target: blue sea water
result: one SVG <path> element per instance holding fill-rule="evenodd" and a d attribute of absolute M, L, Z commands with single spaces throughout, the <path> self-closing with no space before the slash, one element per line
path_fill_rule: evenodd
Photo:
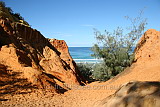
<path fill-rule="evenodd" d="M 70 54 L 76 63 L 98 63 L 102 61 L 103 60 L 97 59 L 93 58 L 95 57 L 91 57 L 91 54 L 93 54 L 92 50 L 91 52 L 91 47 L 69 47 L 69 50 Z M 134 51 L 135 47 L 133 47 L 132 49 L 132 53 Z"/>
<path fill-rule="evenodd" d="M 95 57 L 91 57 L 91 54 L 93 54 L 92 50 L 91 52 L 91 47 L 69 47 L 69 50 L 70 54 L 76 63 L 93 63 L 100 62 L 100 60 L 93 58 Z"/>

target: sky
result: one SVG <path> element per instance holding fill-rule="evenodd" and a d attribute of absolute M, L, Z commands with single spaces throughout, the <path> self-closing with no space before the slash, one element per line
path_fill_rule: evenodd
<path fill-rule="evenodd" d="M 130 23 L 123 17 L 126 16 L 134 17 L 138 16 L 140 10 L 144 9 L 144 12 L 143 17 L 146 18 L 148 23 L 147 28 L 148 29 L 152 28 L 153 29 L 160 30 L 160 0 L 2 0 L 0 1 L 4 1 L 7 7 L 11 7 L 14 12 L 19 13 L 20 13 L 23 18 L 30 24 L 32 28 L 36 29 L 42 33 L 46 38 L 54 38 L 66 41 L 69 47 L 89 47 L 94 45 L 92 44 L 96 43 L 96 41 L 94 33 L 94 28 L 102 32 L 106 30 L 113 31 L 117 26 L 121 26 L 125 27 Z"/>

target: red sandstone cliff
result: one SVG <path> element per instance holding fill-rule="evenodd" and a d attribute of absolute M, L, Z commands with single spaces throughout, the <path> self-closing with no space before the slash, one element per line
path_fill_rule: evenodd
<path fill-rule="evenodd" d="M 30 82 L 35 85 L 39 88 L 42 88 L 59 91 L 59 90 L 56 89 L 58 85 L 58 87 L 64 90 L 67 90 L 71 87 L 68 85 L 78 85 L 82 84 L 82 78 L 79 71 L 77 70 L 75 62 L 74 62 L 69 53 L 67 44 L 63 40 L 47 39 L 38 31 L 22 24 L 15 22 L 11 22 L 9 19 L 0 17 L 0 49 L 1 47 L 0 54 L 0 64 L 7 66 L 8 69 L 13 71 L 16 72 L 20 73 L 19 78 L 27 78 L 28 82 Z"/>

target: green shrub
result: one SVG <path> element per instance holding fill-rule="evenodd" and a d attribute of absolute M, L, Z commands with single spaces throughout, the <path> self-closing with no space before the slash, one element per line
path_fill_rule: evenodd
<path fill-rule="evenodd" d="M 109 79 L 108 76 L 109 78 L 109 74 L 108 73 L 110 72 L 106 72 L 107 68 L 107 66 L 104 66 L 104 63 L 98 63 L 94 65 L 92 69 L 93 69 L 92 73 L 92 77 L 94 80 L 103 81 Z"/>
<path fill-rule="evenodd" d="M 135 47 L 137 42 L 141 36 L 144 32 L 145 27 L 147 23 L 146 24 L 146 19 L 143 19 L 141 16 L 142 13 L 139 13 L 141 14 L 137 17 L 133 19 L 129 17 L 126 17 L 127 19 L 131 21 L 131 26 L 130 26 L 126 29 L 125 30 L 120 27 L 118 27 L 112 32 L 105 30 L 104 34 L 96 30 L 95 31 L 96 38 L 98 42 L 98 43 L 93 46 L 91 50 L 95 53 L 92 56 L 103 59 L 103 62 L 93 68 L 93 71 L 92 76 L 97 80 L 103 80 L 103 81 L 107 80 L 123 71 L 124 69 L 132 64 L 134 58 L 133 47 Z M 128 32 L 128 33 L 125 32 L 129 31 Z"/>
<path fill-rule="evenodd" d="M 92 74 L 92 72 L 93 64 L 83 63 L 78 63 L 77 65 L 79 70 L 85 79 L 89 82 L 93 81 Z"/>
<path fill-rule="evenodd" d="M 5 3 L 2 1 L 0 1 L 0 16 L 2 16 L 6 18 L 9 18 L 11 21 L 21 23 L 25 25 L 29 26 L 29 25 L 20 14 L 21 13 L 14 13 L 12 9 L 10 7 L 6 7 Z"/>

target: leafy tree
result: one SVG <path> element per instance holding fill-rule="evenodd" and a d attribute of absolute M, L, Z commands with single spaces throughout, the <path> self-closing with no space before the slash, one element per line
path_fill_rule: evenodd
<path fill-rule="evenodd" d="M 100 31 L 96 30 L 95 31 L 96 38 L 98 42 L 99 43 L 95 44 L 92 48 L 93 53 L 94 52 L 93 56 L 97 58 L 103 59 L 103 61 L 99 66 L 95 66 L 93 69 L 93 77 L 97 80 L 107 80 L 112 77 L 115 76 L 124 70 L 124 69 L 132 64 L 134 58 L 133 47 L 135 47 L 137 42 L 141 36 L 144 32 L 145 28 L 147 24 L 146 19 L 142 18 L 143 11 L 141 11 L 138 17 L 134 18 L 131 18 L 127 16 L 125 18 L 131 22 L 131 26 L 130 26 L 125 29 L 121 28 L 123 27 L 118 27 L 112 32 L 110 32 L 107 30 L 102 34 Z"/>
<path fill-rule="evenodd" d="M 92 70 L 93 64 L 83 63 L 79 63 L 77 64 L 78 68 L 85 79 L 89 82 L 93 81 L 93 78 L 91 77 L 92 73 Z"/>
<path fill-rule="evenodd" d="M 93 69 L 92 74 L 92 78 L 95 80 L 104 81 L 109 79 L 109 75 L 108 77 L 109 73 L 108 75 L 109 72 L 106 72 L 107 68 L 107 65 L 106 67 L 104 63 L 97 64 L 99 63 L 95 64 L 92 68 Z"/>

